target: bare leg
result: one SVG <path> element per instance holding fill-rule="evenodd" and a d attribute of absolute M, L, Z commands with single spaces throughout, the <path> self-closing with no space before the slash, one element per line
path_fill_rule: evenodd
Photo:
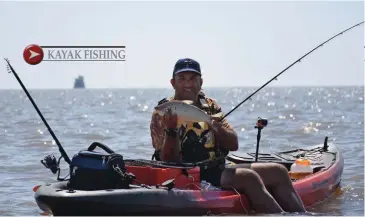
<path fill-rule="evenodd" d="M 233 187 L 238 191 L 245 194 L 248 198 L 252 205 L 255 211 L 259 213 L 280 213 L 284 211 L 282 209 L 265 187 L 264 184 L 258 174 L 254 171 L 250 169 L 244 168 L 226 168 L 223 172 L 221 179 L 221 184 L 223 188 L 226 187 L 228 188 Z"/>
<path fill-rule="evenodd" d="M 250 168 L 258 173 L 262 179 L 264 184 L 269 188 L 271 192 L 274 197 L 283 208 L 287 212 L 304 212 L 306 211 L 300 197 L 295 190 L 289 177 L 287 169 L 282 165 L 274 163 L 253 163 Z"/>

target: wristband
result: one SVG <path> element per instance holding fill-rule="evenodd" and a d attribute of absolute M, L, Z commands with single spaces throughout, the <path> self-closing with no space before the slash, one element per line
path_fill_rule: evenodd
<path fill-rule="evenodd" d="M 174 128 L 167 128 L 169 129 L 164 129 L 165 132 L 167 136 L 175 138 L 177 137 L 177 134 L 178 130 Z"/>

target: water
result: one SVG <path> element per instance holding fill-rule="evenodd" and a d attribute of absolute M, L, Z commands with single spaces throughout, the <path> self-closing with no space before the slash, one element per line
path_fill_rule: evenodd
<path fill-rule="evenodd" d="M 364 215 L 364 87 L 287 87 L 277 88 L 265 87 L 227 118 L 237 132 L 240 140 L 240 151 L 255 151 L 257 132 L 254 127 L 257 117 L 266 117 L 269 121 L 268 126 L 262 131 L 260 151 L 276 151 L 321 143 L 327 135 L 330 142 L 336 142 L 341 150 L 345 160 L 345 167 L 341 189 L 333 198 L 308 210 L 314 213 L 323 213 L 327 215 Z M 150 141 L 149 126 L 152 110 L 158 101 L 173 93 L 170 89 L 86 89 L 82 90 L 30 90 L 30 93 L 70 157 L 81 149 L 88 147 L 92 142 L 97 141 L 106 144 L 116 151 L 131 158 L 135 157 L 150 159 L 153 151 Z M 0 141 L 2 149 L 0 153 L 0 215 L 42 215 L 34 200 L 33 187 L 57 178 L 39 161 L 49 154 L 60 156 L 56 145 L 28 98 L 22 90 L 0 90 Z M 219 102 L 225 112 L 227 112 L 254 91 L 255 88 L 209 88 L 204 91 Z M 67 164 L 63 163 L 62 168 L 67 169 Z M 65 170 L 62 175 L 67 175 Z"/>

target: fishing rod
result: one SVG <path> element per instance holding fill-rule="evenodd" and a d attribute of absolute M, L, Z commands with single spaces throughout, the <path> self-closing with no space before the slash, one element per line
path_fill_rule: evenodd
<path fill-rule="evenodd" d="M 294 65 L 299 62 L 308 55 L 317 49 L 333 39 L 355 27 L 360 25 L 364 23 L 364 21 L 361 22 L 349 28 L 344 30 L 337 34 L 320 44 L 316 47 L 298 59 L 282 71 L 276 75 L 262 86 L 250 95 L 225 115 L 220 119 L 222 120 L 225 118 L 240 106 L 249 99 L 255 94 L 270 83 L 274 80 L 277 80 L 277 76 L 278 77 L 283 73 Z"/>
<path fill-rule="evenodd" d="M 283 70 L 255 91 L 231 110 L 221 118 L 218 120 L 221 121 L 225 118 L 240 106 L 245 102 L 248 100 L 259 91 L 273 81 L 273 80 L 277 80 L 278 77 L 287 70 L 307 56 L 311 53 L 338 36 L 364 23 L 364 21 L 361 22 L 346 29 L 335 35 L 323 42 L 313 49 L 298 59 Z M 210 128 L 209 128 L 201 134 L 201 135 L 196 142 L 201 143 L 204 141 L 204 137 L 210 130 Z M 257 140 L 256 154 L 255 161 L 257 161 L 258 153 L 259 146 L 260 134 L 261 129 L 259 129 Z"/>
<path fill-rule="evenodd" d="M 17 80 L 20 84 L 23 89 L 33 105 L 33 107 L 34 107 L 41 118 L 43 122 L 46 126 L 48 130 L 52 136 L 56 143 L 62 156 L 68 164 L 72 164 L 71 163 L 70 159 L 65 151 L 62 146 L 45 119 L 42 114 L 38 108 L 36 104 L 19 77 L 14 69 L 11 65 L 9 61 L 9 60 L 4 58 L 8 65 L 8 72 L 10 73 L 12 72 Z"/>

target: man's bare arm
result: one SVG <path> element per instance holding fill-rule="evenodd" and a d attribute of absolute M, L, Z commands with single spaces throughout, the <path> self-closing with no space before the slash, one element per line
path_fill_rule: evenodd
<path fill-rule="evenodd" d="M 214 128 L 217 130 L 214 130 L 215 134 L 215 137 L 218 141 L 219 146 L 230 151 L 237 151 L 239 146 L 238 142 L 238 138 L 236 133 L 226 120 L 225 119 L 220 122 L 216 121 L 213 122 L 213 130 Z"/>
<path fill-rule="evenodd" d="M 212 125 L 215 136 L 215 137 L 218 141 L 219 146 L 230 151 L 237 151 L 239 146 L 237 134 L 231 126 L 226 119 L 224 119 L 218 122 L 219 119 L 223 117 L 223 113 L 221 108 L 214 99 L 208 99 L 211 101 L 215 114 L 213 120 L 214 120 Z M 218 115 L 216 114 L 220 114 L 220 118 Z"/>

